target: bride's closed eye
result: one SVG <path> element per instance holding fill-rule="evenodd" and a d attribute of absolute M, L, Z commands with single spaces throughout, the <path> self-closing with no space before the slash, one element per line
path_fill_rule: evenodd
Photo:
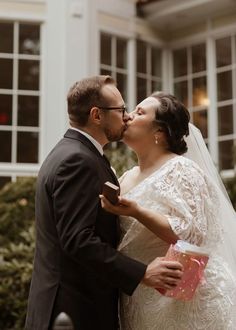
<path fill-rule="evenodd" d="M 143 110 L 140 108 L 139 108 L 134 111 L 134 115 L 142 115 L 143 114 Z"/>

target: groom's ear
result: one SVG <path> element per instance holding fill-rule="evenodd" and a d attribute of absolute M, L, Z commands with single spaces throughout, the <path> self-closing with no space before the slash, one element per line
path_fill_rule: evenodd
<path fill-rule="evenodd" d="M 90 111 L 90 118 L 95 124 L 99 124 L 101 120 L 101 110 L 97 107 L 93 107 Z"/>

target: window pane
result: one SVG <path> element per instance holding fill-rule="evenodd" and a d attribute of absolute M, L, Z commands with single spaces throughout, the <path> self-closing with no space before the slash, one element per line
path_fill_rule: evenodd
<path fill-rule="evenodd" d="M 117 86 L 124 100 L 127 101 L 127 77 L 126 75 L 117 73 Z"/>
<path fill-rule="evenodd" d="M 234 40 L 235 50 L 234 51 L 236 55 L 236 34 Z M 236 56 L 235 54 L 233 62 L 236 63 Z"/>
<path fill-rule="evenodd" d="M 29 54 L 33 54 L 36 55 L 40 53 L 40 27 L 37 25 L 24 24 L 20 24 L 19 33 L 19 53 Z"/>
<path fill-rule="evenodd" d="M 201 44 L 192 47 L 192 73 L 204 71 L 206 70 L 206 49 L 205 44 Z"/>
<path fill-rule="evenodd" d="M 5 89 L 12 89 L 13 85 L 13 61 L 10 59 L 1 59 L 0 57 L 0 88 Z"/>
<path fill-rule="evenodd" d="M 147 71 L 147 62 L 146 47 L 147 47 L 145 42 L 141 41 L 137 41 L 137 72 L 142 73 L 146 73 Z"/>
<path fill-rule="evenodd" d="M 152 76 L 160 77 L 162 76 L 161 65 L 161 53 L 160 49 L 154 48 L 152 48 L 151 51 L 151 63 L 152 67 L 151 70 Z"/>
<path fill-rule="evenodd" d="M 207 114 L 207 110 L 200 110 L 202 111 L 197 111 L 193 112 L 193 121 L 194 125 L 198 127 L 201 131 L 204 138 L 207 138 L 208 136 L 208 129 L 207 120 L 208 122 Z"/>
<path fill-rule="evenodd" d="M 233 134 L 233 110 L 232 105 L 228 105 L 230 106 L 219 107 L 218 110 L 218 135 L 222 135 Z"/>
<path fill-rule="evenodd" d="M 0 162 L 11 162 L 11 153 L 12 137 L 12 133 L 9 131 L 0 131 L 0 144 L 1 148 L 0 157 Z"/>
<path fill-rule="evenodd" d="M 0 23 L 0 53 L 13 53 L 13 24 L 9 23 Z"/>
<path fill-rule="evenodd" d="M 18 96 L 18 125 L 23 126 L 39 126 L 39 98 L 35 96 Z"/>
<path fill-rule="evenodd" d="M 101 51 L 100 52 L 100 59 L 102 64 L 111 65 L 111 39 L 112 41 L 111 36 L 105 34 L 101 34 L 101 43 L 100 47 Z"/>
<path fill-rule="evenodd" d="M 23 60 L 19 60 L 19 72 L 18 85 L 19 89 L 26 90 L 39 90 L 39 61 Z"/>
<path fill-rule="evenodd" d="M 7 183 L 11 181 L 11 177 L 0 177 L 0 189 L 4 187 L 3 186 Z"/>
<path fill-rule="evenodd" d="M 206 81 L 206 77 L 199 77 L 201 78 L 197 78 L 193 79 L 193 98 L 192 100 L 193 106 L 203 105 L 207 105 L 208 100 L 207 96 Z"/>
<path fill-rule="evenodd" d="M 231 38 L 229 37 L 225 38 L 224 38 L 216 40 L 216 63 L 217 67 L 221 67 L 224 66 L 229 65 L 232 63 L 231 54 Z"/>
<path fill-rule="evenodd" d="M 127 44 L 126 40 L 117 38 L 117 45 L 116 49 L 117 53 L 117 67 L 120 68 L 127 68 Z"/>
<path fill-rule="evenodd" d="M 183 49 L 176 50 L 173 52 L 174 62 L 174 77 L 177 77 L 187 75 L 187 49 L 185 48 Z"/>
<path fill-rule="evenodd" d="M 107 75 L 112 76 L 112 74 L 110 70 L 101 69 L 100 71 L 101 75 Z"/>
<path fill-rule="evenodd" d="M 141 78 L 137 78 L 137 103 L 139 103 L 144 99 L 147 97 L 147 83 L 145 79 Z"/>
<path fill-rule="evenodd" d="M 12 123 L 12 95 L 4 95 L 0 94 L 0 125 L 11 125 Z"/>
<path fill-rule="evenodd" d="M 152 82 L 152 88 L 151 92 L 157 91 L 161 91 L 162 89 L 162 83 L 161 82 L 153 81 Z"/>
<path fill-rule="evenodd" d="M 219 142 L 219 162 L 220 170 L 224 170 L 231 169 L 234 167 L 233 160 L 233 149 L 234 151 L 233 144 L 233 140 L 228 140 L 230 141 L 223 141 Z"/>
<path fill-rule="evenodd" d="M 37 163 L 38 161 L 38 133 L 32 132 L 18 132 L 17 135 L 17 162 L 20 163 Z"/>
<path fill-rule="evenodd" d="M 179 82 L 174 84 L 174 95 L 186 106 L 188 106 L 188 92 L 187 81 L 182 81 L 184 82 Z"/>
<path fill-rule="evenodd" d="M 232 99 L 232 73 L 231 71 L 227 71 L 227 72 L 218 73 L 217 76 L 217 87 L 218 97 L 218 101 L 229 100 L 227 99 Z"/>

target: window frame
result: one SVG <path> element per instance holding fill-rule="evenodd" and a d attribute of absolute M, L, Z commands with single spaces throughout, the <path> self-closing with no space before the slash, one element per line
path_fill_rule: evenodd
<path fill-rule="evenodd" d="M 218 132 L 217 94 L 216 71 L 216 59 L 215 40 L 226 37 L 236 34 L 236 27 L 235 25 L 230 28 L 228 27 L 224 27 L 216 30 L 209 28 L 203 33 L 201 33 L 173 41 L 169 43 L 169 57 L 168 64 L 173 73 L 173 51 L 180 48 L 187 47 L 191 47 L 202 42 L 206 42 L 206 46 L 207 66 L 206 70 L 207 72 L 207 94 L 210 102 L 208 109 L 208 148 L 212 158 L 217 168 L 219 168 L 219 148 L 218 143 L 219 139 Z M 220 171 L 223 178 L 229 178 L 235 175 L 235 168 Z M 172 73 L 169 80 L 169 90 L 174 94 L 174 77 Z M 234 70 L 233 81 L 236 86 L 236 70 Z M 236 116 L 234 116 L 234 131 L 236 135 Z M 233 97 L 235 100 L 236 94 L 235 89 L 233 89 Z M 236 113 L 236 104 L 234 101 L 234 113 Z M 234 50 L 236 52 L 235 47 Z"/>
<path fill-rule="evenodd" d="M 43 138 L 42 129 L 42 122 L 43 114 L 42 110 L 43 96 L 42 80 L 43 76 L 43 67 L 44 63 L 43 56 L 43 37 L 44 31 L 43 20 L 35 19 L 31 17 L 27 17 L 20 19 L 7 17 L 6 19 L 1 18 L 0 22 L 13 24 L 13 53 L 0 53 L 1 58 L 8 58 L 13 59 L 13 84 L 12 89 L 0 89 L 0 93 L 3 95 L 12 95 L 12 125 L 0 125 L 0 131 L 10 131 L 12 134 L 11 162 L 0 162 L 0 177 L 11 177 L 12 181 L 16 181 L 17 177 L 28 176 L 36 176 L 38 172 L 42 158 L 42 142 Z M 21 163 L 17 162 L 17 132 L 30 132 L 38 134 L 38 159 L 37 163 Z M 17 89 L 16 85 L 18 81 L 18 61 L 23 59 L 39 61 L 39 82 L 38 90 L 27 90 Z M 39 101 L 38 110 L 38 126 L 23 126 L 17 124 L 17 97 L 22 95 L 23 96 L 37 96 Z M 17 52 L 19 39 L 19 28 L 20 24 L 38 25 L 40 37 L 39 35 L 40 52 L 38 55 L 24 54 L 20 54 Z"/>

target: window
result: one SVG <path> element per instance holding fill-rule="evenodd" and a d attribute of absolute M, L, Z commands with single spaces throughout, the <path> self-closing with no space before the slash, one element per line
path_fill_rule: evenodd
<path fill-rule="evenodd" d="M 135 85 L 137 98 L 133 103 L 138 103 L 149 95 L 154 91 L 162 89 L 162 50 L 146 42 L 137 39 L 136 44 L 136 59 L 136 77 L 130 77 Z M 128 76 L 132 70 L 128 67 L 128 40 L 126 39 L 105 33 L 101 33 L 100 45 L 100 74 L 111 75 L 117 82 L 118 87 L 125 101 L 127 102 L 128 97 Z"/>
<path fill-rule="evenodd" d="M 127 74 L 128 76 L 127 67 L 127 40 L 123 38 L 103 33 L 102 32 L 100 43 L 101 47 L 100 56 L 100 73 L 105 75 L 109 75 L 113 77 L 117 83 L 117 86 L 121 93 L 125 101 L 127 101 Z"/>
<path fill-rule="evenodd" d="M 162 52 L 159 48 L 155 47 L 150 44 L 140 40 L 137 40 L 136 54 L 137 64 L 136 70 L 137 74 L 136 79 L 137 99 L 137 103 L 141 102 L 145 98 L 150 95 L 153 91 L 162 90 L 162 61 L 161 56 L 162 58 Z"/>
<path fill-rule="evenodd" d="M 0 22 L 0 85 L 0 143 L 1 147 L 0 160 L 1 163 L 38 163 L 39 137 L 40 126 L 39 117 L 40 91 L 40 25 L 31 23 L 7 22 Z M 8 178 L 1 177 L 2 182 Z"/>
<path fill-rule="evenodd" d="M 234 123 L 236 119 L 235 111 L 236 113 L 236 36 L 229 36 L 215 40 L 216 59 L 216 72 L 217 94 L 218 129 L 219 160 L 219 164 L 220 170 L 226 170 L 234 168 L 234 160 L 236 133 L 236 128 Z"/>
<path fill-rule="evenodd" d="M 209 102 L 207 94 L 206 53 L 206 46 L 204 42 L 193 46 L 179 49 L 173 51 L 173 57 L 174 95 L 183 102 L 190 112 L 192 117 L 192 122 L 199 128 L 206 139 L 208 138 L 208 106 Z"/>
<path fill-rule="evenodd" d="M 128 97 L 128 66 L 127 39 L 113 35 L 105 33 L 101 33 L 100 38 L 100 74 L 112 76 L 115 80 L 118 88 L 125 102 L 127 103 Z M 113 142 L 105 147 L 105 151 L 107 155 L 112 162 L 112 151 L 117 150 L 126 150 L 126 147 L 120 142 Z"/>
<path fill-rule="evenodd" d="M 9 182 L 11 182 L 11 177 L 6 177 L 8 176 L 2 177 L 4 176 L 0 177 L 0 189 L 6 184 Z"/>
<path fill-rule="evenodd" d="M 138 40 L 136 42 L 136 54 L 135 51 L 135 42 L 132 42 L 132 52 L 130 47 L 128 48 L 128 40 L 119 36 L 111 35 L 107 33 L 101 33 L 100 38 L 100 73 L 106 75 L 111 75 L 116 80 L 118 89 L 119 89 L 126 103 L 128 102 L 128 95 L 133 107 L 134 106 L 153 92 L 153 91 L 162 89 L 162 51 L 158 48 L 148 43 Z M 109 157 L 109 148 L 110 151 L 119 149 L 121 154 L 127 153 L 128 148 L 121 143 L 113 143 L 107 147 L 108 151 L 107 154 L 112 163 L 112 157 Z M 131 69 L 128 64 L 128 51 L 130 51 L 129 55 L 134 54 L 132 55 L 137 57 L 133 59 L 133 66 Z M 133 87 L 134 87 L 135 92 L 131 96 L 128 90 L 128 78 Z M 131 165 L 129 160 L 131 158 L 129 149 L 129 157 L 126 157 L 127 168 Z M 136 71 L 136 75 L 132 74 L 135 69 Z M 135 94 L 137 95 L 137 99 L 135 99 Z M 134 64 L 136 61 L 136 68 Z"/>

